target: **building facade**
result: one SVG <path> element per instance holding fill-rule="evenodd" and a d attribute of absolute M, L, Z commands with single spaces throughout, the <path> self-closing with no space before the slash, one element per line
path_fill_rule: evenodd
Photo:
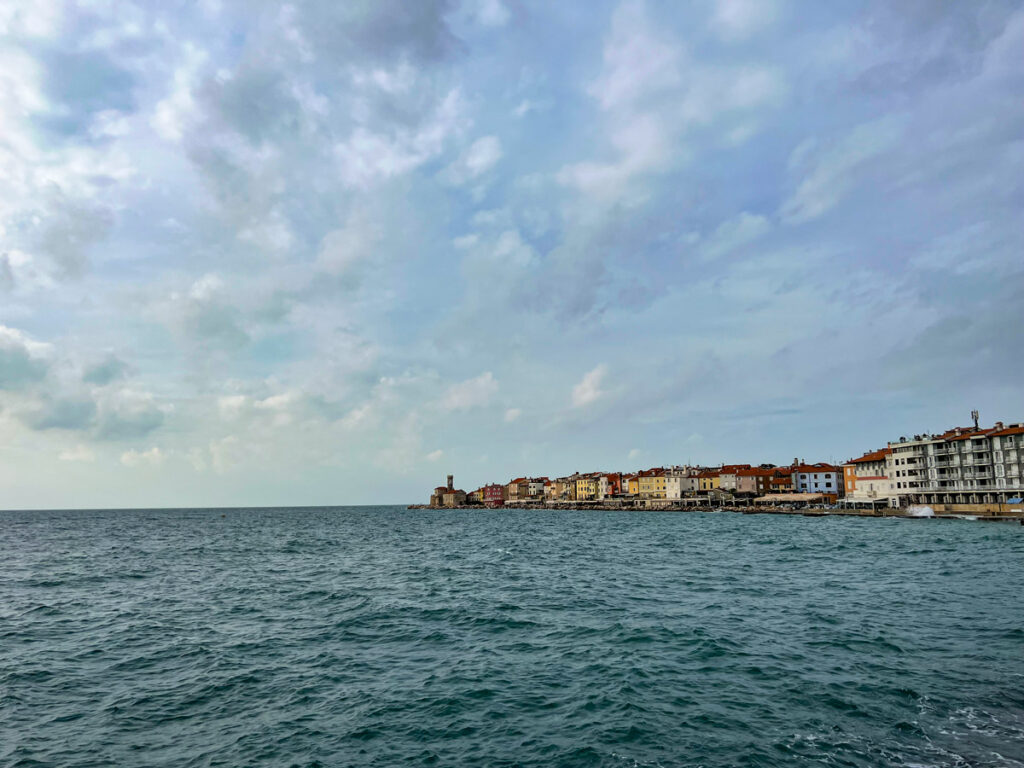
<path fill-rule="evenodd" d="M 737 490 L 738 476 L 739 471 L 744 470 L 748 470 L 751 468 L 749 464 L 741 464 L 739 465 L 723 465 L 719 470 L 719 489 L 725 491 L 734 492 Z"/>
<path fill-rule="evenodd" d="M 583 475 L 576 480 L 575 489 L 575 499 L 578 501 L 588 501 L 595 500 L 598 495 L 598 475 Z"/>
<path fill-rule="evenodd" d="M 794 465 L 791 469 L 793 491 L 800 493 L 817 493 L 835 495 L 842 495 L 842 472 L 838 467 L 824 463 Z"/>
<path fill-rule="evenodd" d="M 713 491 L 717 491 L 720 487 L 720 482 L 719 475 L 717 470 L 709 470 L 698 474 L 699 490 L 702 493 L 709 493 Z"/>
<path fill-rule="evenodd" d="M 893 483 L 888 473 L 887 459 L 892 450 L 888 448 L 872 451 L 843 465 L 843 488 L 846 499 L 853 503 L 861 502 L 870 504 L 883 503 L 888 504 L 893 491 Z"/>
<path fill-rule="evenodd" d="M 622 476 L 618 473 L 612 473 L 608 474 L 602 474 L 598 479 L 598 498 L 602 500 L 608 498 L 621 495 L 622 483 Z"/>
<path fill-rule="evenodd" d="M 507 495 L 507 486 L 500 484 L 493 483 L 483 486 L 482 490 L 483 494 L 483 503 L 489 507 L 498 507 L 503 506 Z"/>
<path fill-rule="evenodd" d="M 1006 503 L 1008 499 L 1024 495 L 1024 424 L 1005 424 L 998 422 L 991 428 L 970 427 L 952 429 L 938 435 L 920 435 L 888 444 L 892 452 L 887 461 L 887 471 L 894 484 L 893 506 L 912 504 L 987 504 Z"/>
<path fill-rule="evenodd" d="M 770 480 L 773 474 L 774 470 L 770 468 L 749 468 L 737 470 L 735 494 L 745 496 L 762 496 L 770 493 Z"/>
<path fill-rule="evenodd" d="M 686 497 L 695 495 L 699 489 L 699 481 L 695 472 L 688 468 L 673 468 L 665 471 L 665 498 L 677 500 Z"/>

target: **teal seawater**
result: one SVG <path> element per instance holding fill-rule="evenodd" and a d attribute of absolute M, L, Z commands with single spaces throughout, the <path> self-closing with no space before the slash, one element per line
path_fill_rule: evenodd
<path fill-rule="evenodd" d="M 410 511 L 393 507 L 367 508 L 24 512 L 0 512 L 0 766 L 1015 766 L 1024 764 L 1024 527 L 949 521 L 862 520 L 699 513 Z"/>

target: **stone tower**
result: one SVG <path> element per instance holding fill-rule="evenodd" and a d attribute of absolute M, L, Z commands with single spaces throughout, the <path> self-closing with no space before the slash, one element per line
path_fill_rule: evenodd
<path fill-rule="evenodd" d="M 454 490 L 453 479 L 453 475 L 448 473 L 447 478 L 447 489 L 450 491 Z"/>

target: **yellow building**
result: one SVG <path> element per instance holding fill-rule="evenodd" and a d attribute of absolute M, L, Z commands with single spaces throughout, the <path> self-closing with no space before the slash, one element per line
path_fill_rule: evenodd
<path fill-rule="evenodd" d="M 639 481 L 638 476 L 633 475 L 628 478 L 628 484 L 627 488 L 629 494 L 634 496 L 639 494 Z"/>
<path fill-rule="evenodd" d="M 663 470 L 653 469 L 646 472 L 640 472 L 638 479 L 638 492 L 641 497 L 646 498 L 662 499 L 666 498 L 666 479 Z"/>
<path fill-rule="evenodd" d="M 716 472 L 706 472 L 698 475 L 699 485 L 700 491 L 705 492 L 713 490 L 718 490 L 720 487 L 720 475 Z"/>
<path fill-rule="evenodd" d="M 582 477 L 576 480 L 576 500 L 583 501 L 596 499 L 598 492 L 598 479 L 595 477 Z"/>

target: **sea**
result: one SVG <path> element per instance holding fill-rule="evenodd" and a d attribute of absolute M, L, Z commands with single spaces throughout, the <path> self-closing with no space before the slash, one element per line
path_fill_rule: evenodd
<path fill-rule="evenodd" d="M 1 512 L 0 517 L 0 767 L 195 766 L 964 766 L 1024 766 L 1024 526 L 949 520 L 819 518 L 704 512 L 414 510 L 370 507 Z"/>

